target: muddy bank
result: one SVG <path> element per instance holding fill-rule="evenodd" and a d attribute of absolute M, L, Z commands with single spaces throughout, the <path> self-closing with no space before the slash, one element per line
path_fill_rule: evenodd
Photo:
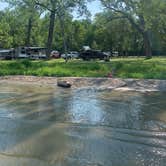
<path fill-rule="evenodd" d="M 37 84 L 41 86 L 43 85 L 47 85 L 56 86 L 58 80 L 64 80 L 68 81 L 72 84 L 72 88 L 89 88 L 106 89 L 110 89 L 125 91 L 131 90 L 138 91 L 166 91 L 166 80 L 138 79 L 130 79 L 110 78 L 97 78 L 77 77 L 59 77 L 61 78 L 53 77 L 45 77 L 27 76 L 7 76 L 3 77 L 0 77 L 0 82 L 22 83 L 23 84 L 30 83 Z"/>

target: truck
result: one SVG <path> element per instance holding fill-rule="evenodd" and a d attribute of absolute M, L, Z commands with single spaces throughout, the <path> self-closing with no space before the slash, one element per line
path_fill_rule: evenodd
<path fill-rule="evenodd" d="M 109 61 L 110 57 L 111 56 L 107 54 L 98 50 L 95 50 L 90 49 L 86 50 L 82 50 L 80 53 L 80 58 L 82 58 L 84 60 L 98 59 L 102 60 Z"/>

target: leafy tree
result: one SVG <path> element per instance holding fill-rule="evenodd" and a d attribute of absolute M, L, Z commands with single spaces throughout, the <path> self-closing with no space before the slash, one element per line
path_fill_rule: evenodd
<path fill-rule="evenodd" d="M 0 47 L 5 48 L 7 48 L 11 46 L 12 40 L 13 39 L 11 35 L 10 37 L 10 26 L 8 22 L 7 23 L 6 14 L 4 12 L 0 12 Z"/>
<path fill-rule="evenodd" d="M 85 0 L 35 0 L 36 4 L 37 5 L 50 12 L 50 19 L 49 28 L 47 44 L 47 54 L 49 57 L 51 50 L 54 32 L 55 18 L 57 16 L 61 17 L 63 16 L 65 11 L 69 11 L 78 6 L 79 10 L 81 11 L 85 10 L 86 9 Z M 83 10 L 81 10 L 82 8 Z M 62 22 L 62 19 L 61 20 Z"/>
<path fill-rule="evenodd" d="M 71 49 L 76 50 L 77 50 L 77 51 L 81 49 L 83 45 L 87 45 L 86 41 L 85 41 L 87 36 L 87 32 L 91 25 L 89 24 L 88 29 L 87 27 L 85 22 L 87 21 L 83 20 L 74 20 L 72 23 L 71 32 L 71 36 L 70 40 L 71 38 L 70 44 L 71 42 Z"/>
<path fill-rule="evenodd" d="M 79 51 L 83 45 L 88 45 L 92 48 L 108 51 L 118 51 L 123 55 L 137 55 L 143 52 L 144 48 L 147 56 L 150 56 L 152 51 L 154 53 L 160 54 L 166 50 L 166 11 L 165 13 L 166 4 L 165 0 L 147 0 L 146 2 L 142 0 L 101 0 L 104 6 L 108 9 L 96 15 L 95 19 L 91 21 L 88 19 L 77 20 L 73 19 L 72 12 L 76 7 L 81 12 L 86 12 L 86 2 L 89 0 L 61 0 L 0 0 L 1 1 L 9 2 L 12 7 L 4 10 L 0 12 L 0 47 L 8 48 L 9 47 L 16 47 L 22 45 L 47 46 L 49 51 L 53 48 L 63 52 L 75 50 Z"/>
<path fill-rule="evenodd" d="M 149 38 L 150 29 L 151 31 L 150 20 L 153 12 L 154 14 L 156 6 L 156 1 L 158 1 L 159 4 L 160 2 L 160 0 L 122 0 L 101 0 L 102 3 L 104 7 L 108 8 L 107 9 L 112 11 L 113 13 L 118 14 L 119 17 L 127 19 L 136 30 L 142 35 L 145 51 L 145 55 L 147 56 L 151 56 L 152 54 L 150 36 Z M 164 0 L 163 1 L 164 3 Z"/>
<path fill-rule="evenodd" d="M 155 13 L 151 14 L 150 20 L 151 22 L 152 32 L 153 32 L 152 36 L 153 42 L 152 40 L 153 48 L 154 46 L 156 50 L 158 50 L 162 51 L 166 50 L 166 21 L 165 22 L 166 18 L 166 12 L 165 10 L 166 6 L 166 2 L 165 0 L 161 0 L 159 4 L 158 1 L 156 1 L 156 5 L 157 7 L 154 6 Z"/>
<path fill-rule="evenodd" d="M 31 44 L 31 37 L 33 25 L 36 19 L 36 17 L 39 17 L 40 13 L 37 9 L 35 3 L 35 1 L 33 0 L 3 0 L 3 1 L 8 3 L 10 6 L 15 8 L 22 17 L 22 19 L 20 19 L 26 23 L 22 23 L 25 24 L 26 28 L 25 34 L 26 34 L 25 44 L 26 46 L 30 46 Z"/>
<path fill-rule="evenodd" d="M 132 27 L 126 19 L 117 19 L 118 18 L 120 17 L 113 17 L 116 18 L 116 19 L 112 19 L 110 22 L 110 17 L 112 18 L 113 13 L 111 12 L 106 11 L 96 15 L 94 24 L 95 24 L 95 40 L 98 46 L 98 49 L 101 49 L 109 51 L 117 51 L 121 52 L 122 55 L 126 55 L 130 53 L 128 52 L 132 52 L 134 56 L 134 54 L 138 54 L 137 52 L 141 50 L 141 44 L 140 44 L 142 41 L 138 32 L 134 29 Z"/>

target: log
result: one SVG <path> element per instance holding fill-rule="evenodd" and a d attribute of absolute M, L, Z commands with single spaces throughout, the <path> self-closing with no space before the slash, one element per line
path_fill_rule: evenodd
<path fill-rule="evenodd" d="M 71 83 L 67 81 L 57 81 L 57 86 L 66 88 L 70 88 L 71 87 Z"/>

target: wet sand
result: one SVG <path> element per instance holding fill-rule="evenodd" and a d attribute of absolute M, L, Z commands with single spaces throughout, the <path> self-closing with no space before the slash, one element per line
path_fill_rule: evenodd
<path fill-rule="evenodd" d="M 94 88 L 106 90 L 108 89 L 112 90 L 131 91 L 166 91 L 166 80 L 146 79 L 131 79 L 111 78 L 105 78 L 107 77 L 100 78 L 80 77 L 45 77 L 27 76 L 3 76 L 5 77 L 0 77 L 0 82 L 11 82 L 15 83 L 20 82 L 18 83 L 26 84 L 30 83 L 37 84 L 40 86 L 47 85 L 57 86 L 57 81 L 60 80 L 64 80 L 69 81 L 72 85 L 72 89 L 86 88 Z"/>

